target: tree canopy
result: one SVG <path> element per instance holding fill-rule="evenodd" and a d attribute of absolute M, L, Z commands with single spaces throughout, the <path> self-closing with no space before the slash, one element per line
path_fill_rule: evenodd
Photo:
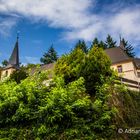
<path fill-rule="evenodd" d="M 110 68 L 111 62 L 105 53 L 102 47 L 98 46 L 101 44 L 94 44 L 86 54 L 79 46 L 68 54 L 63 55 L 60 59 L 57 60 L 55 67 L 55 74 L 50 81 L 48 71 L 36 71 L 33 75 L 29 75 L 25 78 L 20 71 L 15 71 L 10 78 L 0 82 L 0 139 L 20 140 L 24 139 L 35 140 L 41 140 L 60 139 L 65 140 L 78 139 L 89 140 L 104 139 L 102 140 L 111 139 L 118 139 L 118 133 L 116 133 L 118 128 L 126 128 L 128 121 L 131 126 L 138 121 L 140 116 L 139 109 L 139 101 L 135 100 L 139 98 L 139 92 L 135 93 L 130 96 L 127 88 L 123 86 L 114 85 L 115 76 Z M 140 137 L 131 136 L 126 135 L 121 138 L 136 139 Z M 29 65 L 29 68 L 35 67 L 33 65 Z"/>
<path fill-rule="evenodd" d="M 118 45 L 117 47 L 116 42 L 117 41 L 114 41 L 111 35 L 108 35 L 106 39 L 106 41 L 99 41 L 98 38 L 94 38 L 94 40 L 93 40 L 90 48 L 91 50 L 93 46 L 97 45 L 97 47 L 104 49 L 118 47 L 122 47 Z M 130 44 L 128 43 L 130 42 L 126 41 L 123 37 L 121 40 L 120 38 L 120 41 L 122 44 L 124 48 L 124 50 L 128 56 L 133 58 L 134 57 L 135 57 L 134 47 Z"/>
<path fill-rule="evenodd" d="M 106 47 L 104 48 L 112 48 L 117 47 L 116 42 L 117 41 L 114 41 L 112 37 L 110 36 L 112 35 L 108 35 L 106 39 L 105 44 Z"/>
<path fill-rule="evenodd" d="M 102 98 L 108 96 L 107 92 L 104 87 L 100 87 L 98 95 L 94 101 L 91 100 L 89 95 L 86 93 L 85 84 L 84 86 L 85 81 L 82 77 L 74 81 L 70 82 L 66 84 L 63 77 L 55 77 L 49 85 L 50 86 L 43 85 L 43 81 L 48 79 L 47 72 L 43 72 L 37 73 L 23 80 L 18 84 L 13 81 L 5 81 L 2 83 L 0 83 L 0 128 L 0 139 L 38 139 L 36 140 L 45 139 L 82 139 L 97 139 L 111 137 L 113 134 L 113 124 L 107 125 L 111 120 L 112 116 L 114 116 L 115 112 L 114 108 L 109 108 L 107 105 L 107 99 L 104 103 L 100 98 L 102 93 Z"/>
<path fill-rule="evenodd" d="M 108 57 L 104 52 L 103 49 L 98 47 L 98 45 L 96 45 L 86 54 L 84 54 L 81 49 L 77 49 L 71 52 L 70 54 L 62 56 L 57 62 L 55 68 L 55 73 L 58 75 L 63 75 L 66 82 L 67 83 L 77 79 L 81 77 L 84 77 L 87 91 L 89 93 L 92 95 L 94 95 L 96 90 L 95 87 L 95 86 L 103 84 L 108 76 L 111 76 L 112 70 L 110 69 L 111 63 L 111 62 Z"/>
<path fill-rule="evenodd" d="M 124 46 L 125 50 L 125 51 L 128 56 L 133 58 L 134 57 L 135 57 L 134 47 L 130 44 L 129 45 L 128 41 L 126 41 L 123 37 L 122 42 Z"/>
<path fill-rule="evenodd" d="M 4 67 L 8 65 L 8 61 L 7 60 L 3 60 L 2 63 L 3 68 Z"/>
<path fill-rule="evenodd" d="M 28 73 L 23 69 L 19 69 L 21 70 L 17 70 L 13 72 L 10 76 L 10 80 L 12 80 L 18 83 L 22 82 L 20 81 L 26 79 L 28 77 Z"/>
<path fill-rule="evenodd" d="M 85 41 L 81 41 L 79 40 L 76 44 L 74 48 L 74 49 L 78 49 L 79 48 L 80 49 L 85 53 L 89 52 L 88 51 L 88 47 L 86 45 Z"/>
<path fill-rule="evenodd" d="M 43 57 L 41 57 L 40 61 L 42 62 L 40 63 L 47 64 L 53 63 L 57 61 L 58 57 L 57 53 L 54 48 L 53 45 L 48 49 L 47 53 L 44 53 Z"/>

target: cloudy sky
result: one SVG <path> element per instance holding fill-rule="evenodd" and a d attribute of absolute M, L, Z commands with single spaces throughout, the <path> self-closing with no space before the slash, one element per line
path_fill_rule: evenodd
<path fill-rule="evenodd" d="M 105 40 L 107 34 L 112 35 L 115 40 L 119 42 L 119 37 L 120 35 L 130 42 L 135 48 L 136 55 L 140 57 L 140 0 L 0 0 L 0 62 L 4 59 L 8 59 L 14 46 L 16 39 L 16 35 L 17 31 L 20 31 L 20 61 L 23 63 L 37 63 L 43 54 L 51 46 L 52 42 L 59 55 L 66 53 L 70 50 L 79 39 L 85 40 L 89 45 L 94 38 L 97 37 L 101 40 Z"/>

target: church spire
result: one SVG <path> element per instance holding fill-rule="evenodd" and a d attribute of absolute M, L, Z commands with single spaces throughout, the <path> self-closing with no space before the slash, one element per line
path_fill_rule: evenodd
<path fill-rule="evenodd" d="M 19 42 L 18 44 L 19 37 L 19 33 L 17 33 L 17 40 L 15 44 L 15 46 L 9 60 L 8 66 L 9 65 L 13 66 L 17 68 L 19 67 Z"/>

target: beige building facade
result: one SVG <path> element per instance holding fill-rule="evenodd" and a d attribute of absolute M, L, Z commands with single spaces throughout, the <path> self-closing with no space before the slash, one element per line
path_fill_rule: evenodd
<path fill-rule="evenodd" d="M 10 76 L 16 69 L 12 67 L 4 69 L 1 71 L 1 79 L 3 79 Z"/>
<path fill-rule="evenodd" d="M 12 53 L 8 62 L 8 65 L 5 67 L 1 69 L 1 73 L 0 78 L 2 80 L 8 77 L 15 71 L 19 69 L 19 55 L 18 42 L 18 38 L 17 36 L 17 40 L 14 48 Z"/>
<path fill-rule="evenodd" d="M 140 59 L 138 58 L 130 58 L 125 52 L 122 48 L 118 47 L 116 48 L 110 48 L 105 50 L 106 53 L 110 58 L 112 62 L 111 68 L 116 71 L 118 72 L 118 76 L 121 77 L 135 81 L 140 82 Z"/>

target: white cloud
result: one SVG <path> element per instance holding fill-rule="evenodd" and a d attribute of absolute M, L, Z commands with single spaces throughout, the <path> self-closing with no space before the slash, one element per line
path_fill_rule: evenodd
<path fill-rule="evenodd" d="M 76 38 L 80 39 L 83 39 L 87 41 L 90 41 L 95 37 L 99 35 L 101 30 L 102 30 L 102 25 L 103 27 L 102 22 L 98 21 L 99 22 L 94 22 L 90 25 L 86 27 L 78 29 L 75 29 L 69 32 L 66 32 L 64 36 L 65 36 L 65 39 L 78 39 Z"/>
<path fill-rule="evenodd" d="M 117 38 L 118 38 L 119 34 L 133 41 L 137 41 L 140 40 L 140 6 L 137 4 L 136 6 L 128 4 L 128 7 L 123 8 L 124 2 L 119 0 L 118 3 L 115 3 L 108 6 L 103 7 L 100 13 L 93 12 L 97 5 L 97 0 L 60 0 L 5 0 L 0 0 L 0 13 L 9 14 L 14 15 L 18 17 L 25 17 L 32 22 L 45 22 L 49 26 L 56 28 L 61 28 L 66 30 L 63 34 L 63 37 L 68 40 L 73 39 L 84 39 L 87 41 L 91 41 L 94 37 L 99 36 L 103 39 L 106 37 L 106 34 L 110 34 Z M 9 29 L 16 24 L 16 20 L 10 22 L 6 20 L 1 23 L 0 27 L 0 34 L 4 33 L 5 29 Z M 119 8 L 119 6 L 122 2 L 122 4 Z"/>
<path fill-rule="evenodd" d="M 11 13 L 16 13 L 20 15 L 22 15 L 26 17 L 31 18 L 31 17 L 38 21 L 39 20 L 47 21 L 48 22 L 50 26 L 56 27 L 73 28 L 79 28 L 84 26 L 90 23 L 90 18 L 88 18 L 88 9 L 91 5 L 91 0 L 72 0 L 68 1 L 64 0 L 49 0 L 51 1 L 45 0 L 23 0 L 25 1 L 19 0 L 1 0 L 0 3 L 0 12 Z"/>
<path fill-rule="evenodd" d="M 122 11 L 110 19 L 110 28 L 114 30 L 112 32 L 118 33 L 116 32 L 118 32 L 130 38 L 138 37 L 140 40 L 140 9 L 129 9 Z"/>

